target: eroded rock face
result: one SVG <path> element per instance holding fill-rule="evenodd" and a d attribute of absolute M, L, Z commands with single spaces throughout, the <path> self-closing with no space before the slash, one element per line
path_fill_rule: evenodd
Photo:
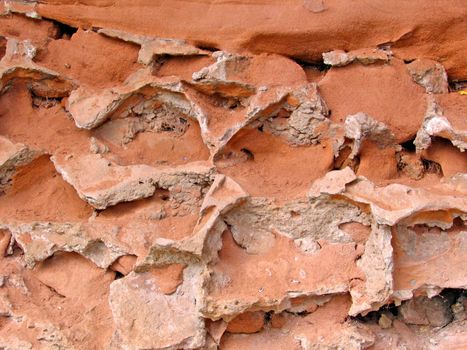
<path fill-rule="evenodd" d="M 112 283 L 109 299 L 115 323 L 116 330 L 112 344 L 116 349 L 122 347 L 130 349 L 170 349 L 185 348 L 189 349 L 198 348 L 203 345 L 205 336 L 204 321 L 199 312 L 199 308 L 202 301 L 200 293 L 202 280 L 202 269 L 193 266 L 186 269 L 182 276 L 183 281 L 180 286 L 166 290 L 165 284 L 171 279 L 178 279 L 177 270 L 157 276 L 153 271 L 138 273 L 132 273 L 121 279 Z"/>
<path fill-rule="evenodd" d="M 347 65 L 351 63 L 356 62 L 366 65 L 376 63 L 383 63 L 388 62 L 391 57 L 391 53 L 385 50 L 379 49 L 362 49 L 356 50 L 350 52 L 346 52 L 341 50 L 336 50 L 328 52 L 323 53 L 323 60 L 325 64 L 338 67 Z"/>
<path fill-rule="evenodd" d="M 172 1 L 155 4 L 148 2 L 54 0 L 50 1 L 4 1 L 0 6 L 0 349 L 109 349 L 113 350 L 244 349 L 462 349 L 467 347 L 467 225 L 467 125 L 465 19 L 467 11 L 465 2 L 373 1 L 371 5 L 327 0 L 267 1 Z"/>
<path fill-rule="evenodd" d="M 443 66 L 435 61 L 432 61 L 424 59 L 418 59 L 406 65 L 408 70 L 414 80 L 415 81 L 426 89 L 427 93 L 448 93 L 448 86 L 447 75 L 445 71 Z"/>
<path fill-rule="evenodd" d="M 5 189 L 11 181 L 11 178 L 14 173 L 16 168 L 26 164 L 33 160 L 38 153 L 33 150 L 31 150 L 26 146 L 22 144 L 15 144 L 6 138 L 2 137 L 0 139 L 0 149 L 2 153 L 0 155 L 0 190 L 4 191 Z"/>

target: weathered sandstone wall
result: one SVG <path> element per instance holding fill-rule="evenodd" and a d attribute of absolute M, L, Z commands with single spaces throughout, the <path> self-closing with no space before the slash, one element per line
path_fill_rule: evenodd
<path fill-rule="evenodd" d="M 4 0 L 0 9 L 0 349 L 112 350 L 187 349 L 467 349 L 467 4 L 466 0 L 168 0 L 58 0 L 24 1 Z"/>

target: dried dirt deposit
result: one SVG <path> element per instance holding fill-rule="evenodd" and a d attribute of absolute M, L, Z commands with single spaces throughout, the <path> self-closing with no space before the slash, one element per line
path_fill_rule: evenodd
<path fill-rule="evenodd" d="M 5 0 L 0 5 L 0 350 L 55 350 L 311 349 L 467 349 L 467 79 L 467 4 L 464 0 L 365 1 L 321 0 L 156 1 L 138 0 L 35 1 Z"/>

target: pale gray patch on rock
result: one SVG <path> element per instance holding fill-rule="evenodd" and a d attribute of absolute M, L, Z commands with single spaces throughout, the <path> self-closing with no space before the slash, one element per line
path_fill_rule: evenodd
<path fill-rule="evenodd" d="M 276 232 L 294 240 L 324 240 L 334 243 L 347 243 L 352 241 L 351 237 L 345 232 L 339 229 L 340 224 L 348 222 L 358 222 L 368 225 L 370 218 L 357 207 L 347 202 L 340 200 L 332 200 L 325 196 L 310 200 L 299 200 L 287 203 L 281 207 L 264 198 L 252 198 L 248 200 L 244 204 L 233 209 L 224 216 L 226 223 L 230 226 L 235 239 L 239 245 L 252 252 L 262 251 L 268 247 Z M 307 251 L 308 244 L 304 245 L 303 241 L 299 241 L 298 245 Z"/>
<path fill-rule="evenodd" d="M 202 285 L 205 277 L 203 266 L 190 265 L 185 268 L 183 274 L 183 282 L 173 294 L 166 295 L 158 291 L 154 281 L 143 273 L 132 272 L 125 277 L 115 281 L 111 284 L 109 300 L 116 328 L 115 333 L 116 337 L 126 349 L 136 350 L 151 349 L 193 349 L 202 347 L 205 342 L 205 329 L 204 320 L 199 312 L 203 302 L 203 293 Z"/>

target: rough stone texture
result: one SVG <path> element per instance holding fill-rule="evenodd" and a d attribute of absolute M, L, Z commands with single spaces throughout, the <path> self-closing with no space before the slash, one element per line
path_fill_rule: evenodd
<path fill-rule="evenodd" d="M 205 333 L 204 322 L 198 310 L 202 302 L 200 292 L 201 278 L 199 268 L 191 267 L 186 270 L 183 284 L 169 295 L 165 295 L 164 289 L 161 284 L 174 277 L 168 275 L 155 277 L 150 271 L 136 274 L 132 273 L 112 284 L 109 298 L 116 329 L 112 346 L 116 348 L 141 349 L 161 348 L 159 349 L 197 348 L 203 345 Z"/>
<path fill-rule="evenodd" d="M 231 321 L 227 325 L 226 331 L 232 333 L 255 333 L 261 331 L 264 325 L 264 313 L 260 312 L 246 312 L 248 313 L 241 314 L 237 316 Z"/>
<path fill-rule="evenodd" d="M 399 308 L 401 318 L 406 324 L 429 325 L 436 327 L 443 327 L 449 323 L 452 319 L 448 300 L 443 299 L 440 297 L 434 297 L 430 299 L 426 297 L 417 297 L 402 304 Z"/>
<path fill-rule="evenodd" d="M 120 166 L 109 161 L 99 155 L 89 155 L 81 157 L 75 157 L 69 154 L 65 159 L 53 158 L 54 165 L 65 180 L 75 188 L 79 196 L 97 209 L 103 209 L 121 202 L 127 202 L 152 196 L 157 188 L 169 190 L 175 187 L 199 187 L 198 191 L 208 186 L 214 169 L 209 164 L 197 163 L 190 166 L 181 166 L 173 168 L 158 169 L 143 165 Z M 177 196 L 181 200 L 187 200 L 183 196 L 183 192 L 179 189 Z M 82 176 L 83 172 L 87 176 Z"/>
<path fill-rule="evenodd" d="M 467 349 L 467 157 L 467 65 L 467 4 L 462 0 L 409 1 L 277 0 L 232 1 L 62 0 L 38 1 L 3 1 L 0 5 L 0 349 L 112 350 L 245 349 Z"/>
<path fill-rule="evenodd" d="M 5 189 L 11 181 L 11 178 L 17 168 L 30 162 L 36 157 L 37 153 L 33 150 L 31 150 L 26 146 L 22 144 L 15 144 L 6 138 L 0 136 L 0 191 L 4 191 Z"/>
<path fill-rule="evenodd" d="M 467 149 L 467 123 L 465 117 L 460 117 L 464 111 L 462 109 L 452 123 L 450 118 L 443 115 L 442 109 L 434 97 L 430 96 L 429 95 L 425 118 L 420 129 L 417 133 L 414 143 L 419 151 L 428 148 L 431 143 L 431 138 L 434 136 L 450 140 L 453 145 L 459 148 L 462 153 Z"/>
<path fill-rule="evenodd" d="M 190 56 L 207 55 L 209 52 L 190 45 L 183 40 L 179 40 L 149 37 L 127 33 L 122 31 L 111 29 L 101 29 L 97 32 L 110 37 L 119 39 L 137 44 L 141 46 L 138 56 L 138 61 L 143 64 L 147 65 L 152 63 L 153 60 L 161 56 Z"/>
<path fill-rule="evenodd" d="M 346 52 L 341 50 L 336 50 L 328 52 L 323 53 L 323 60 L 325 64 L 338 67 L 347 65 L 353 62 L 357 62 L 365 65 L 369 64 L 378 63 L 383 63 L 388 62 L 391 57 L 391 53 L 381 49 L 362 49 L 356 50 L 350 52 Z"/>
<path fill-rule="evenodd" d="M 407 65 L 408 70 L 414 80 L 419 84 L 425 88 L 427 93 L 448 93 L 448 82 L 447 75 L 445 71 L 443 66 L 435 61 L 428 60 L 424 59 L 416 59 L 416 60 Z"/>

